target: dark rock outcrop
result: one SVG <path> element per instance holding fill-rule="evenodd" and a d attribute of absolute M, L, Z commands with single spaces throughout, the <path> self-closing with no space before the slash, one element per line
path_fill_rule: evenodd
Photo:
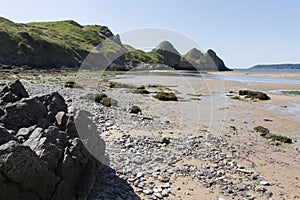
<path fill-rule="evenodd" d="M 214 65 L 212 65 L 209 67 L 216 66 L 218 71 L 229 71 L 231 70 L 227 68 L 224 63 L 222 59 L 221 60 L 213 50 L 209 49 L 206 54 L 208 58 L 207 58 L 206 62 L 209 64 L 211 64 L 210 62 L 212 61 Z"/>
<path fill-rule="evenodd" d="M 30 96 L 28 94 L 24 87 L 19 80 L 17 80 L 5 86 L 0 92 L 0 105 L 6 104 L 10 102 L 15 102 L 23 98 L 26 98 Z"/>
<path fill-rule="evenodd" d="M 35 199 L 39 200 L 50 199 L 86 199 L 91 189 L 101 166 L 99 160 L 103 159 L 105 148 L 105 144 L 97 132 L 97 128 L 89 118 L 87 113 L 79 112 L 74 116 L 68 112 L 67 105 L 61 95 L 57 93 L 53 93 L 39 97 L 25 98 L 27 93 L 18 80 L 18 91 L 23 91 L 23 93 L 19 93 L 11 87 L 9 92 L 23 98 L 19 100 L 4 106 L 4 115 L 1 116 L 0 123 L 4 126 L 0 126 L 0 199 Z"/>
<path fill-rule="evenodd" d="M 135 106 L 130 107 L 129 112 L 130 113 L 137 114 L 142 112 L 140 108 L 139 107 L 134 105 Z"/>
<path fill-rule="evenodd" d="M 177 97 L 176 96 L 173 92 L 159 92 L 153 97 L 156 98 L 162 101 L 178 101 Z"/>
<path fill-rule="evenodd" d="M 240 90 L 239 93 L 240 96 L 245 96 L 245 98 L 251 98 L 252 100 L 256 99 L 263 100 L 270 100 L 271 98 L 265 93 L 257 91 L 244 90 Z"/>
<path fill-rule="evenodd" d="M 167 41 L 164 41 L 160 43 L 153 51 L 155 51 L 164 56 L 164 59 L 163 64 L 167 65 L 171 67 L 176 67 L 178 64 L 180 60 L 181 56 L 180 54 L 171 43 Z"/>
<path fill-rule="evenodd" d="M 12 140 L 15 140 L 15 137 L 8 132 L 4 127 L 0 126 L 0 145 L 2 145 Z"/>
<path fill-rule="evenodd" d="M 21 100 L 10 105 L 7 105 L 5 109 L 5 115 L 3 115 L 0 119 L 0 123 L 3 123 L 4 125 L 7 129 L 16 131 L 23 127 L 28 127 L 33 125 L 42 123 L 45 118 L 47 114 L 47 110 L 45 106 L 37 97 L 32 97 L 34 98 L 25 98 Z"/>
<path fill-rule="evenodd" d="M 176 69 L 184 70 L 188 70 L 209 71 L 231 71 L 231 69 L 227 68 L 224 63 L 222 59 L 218 57 L 216 53 L 212 50 L 210 49 L 205 53 L 204 54 L 199 50 L 195 48 L 193 48 L 188 52 L 184 55 L 182 57 Z"/>

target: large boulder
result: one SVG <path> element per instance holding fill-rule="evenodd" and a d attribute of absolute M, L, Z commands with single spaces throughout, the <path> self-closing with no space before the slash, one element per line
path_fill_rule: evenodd
<path fill-rule="evenodd" d="M 62 96 L 57 93 L 52 93 L 41 97 L 25 98 L 13 103 L 3 104 L 4 113 L 1 117 L 0 122 L 3 126 L 0 126 L 0 199 L 9 199 L 13 200 L 22 199 L 44 200 L 49 199 L 53 200 L 68 199 L 86 199 L 99 172 L 104 155 L 105 147 L 105 143 L 100 137 L 97 131 L 97 127 L 90 118 L 91 114 L 87 112 L 75 112 L 75 116 L 68 112 L 67 105 Z M 54 116 L 53 119 L 48 116 Z M 44 125 L 47 121 L 47 126 Z"/>
<path fill-rule="evenodd" d="M 21 80 L 17 80 L 9 84 L 4 87 L 3 88 L 0 92 L 0 105 L 3 105 L 10 102 L 15 102 L 21 100 L 22 98 L 26 98 L 30 96 L 28 94 L 24 87 L 20 81 Z"/>
<path fill-rule="evenodd" d="M 51 196 L 59 179 L 56 177 L 54 172 L 48 170 L 47 163 L 42 161 L 36 154 L 36 153 L 28 147 L 12 143 L 11 145 L 3 148 L 0 147 L 0 170 L 1 174 L 5 177 L 5 180 L 0 182 L 0 199 L 27 199 L 22 195 L 24 195 L 33 199 L 49 199 Z M 13 196 L 11 197 L 11 193 Z"/>
<path fill-rule="evenodd" d="M 39 122 L 46 117 L 47 113 L 47 110 L 45 106 L 38 98 L 34 97 L 35 98 L 26 98 L 9 105 L 6 106 L 5 110 L 5 114 L 0 118 L 0 122 L 4 124 L 4 126 L 8 129 L 17 131 L 19 128 L 24 127 L 28 127 L 38 123 Z"/>
<path fill-rule="evenodd" d="M 4 144 L 12 140 L 15 140 L 15 137 L 8 132 L 4 127 L 0 126 L 0 145 Z"/>
<path fill-rule="evenodd" d="M 54 117 L 58 112 L 62 111 L 66 113 L 67 113 L 67 108 L 68 108 L 66 103 L 65 102 L 64 98 L 57 92 L 52 92 L 54 93 L 49 94 L 39 97 L 39 98 L 47 108 L 48 112 L 50 112 L 53 116 Z"/>

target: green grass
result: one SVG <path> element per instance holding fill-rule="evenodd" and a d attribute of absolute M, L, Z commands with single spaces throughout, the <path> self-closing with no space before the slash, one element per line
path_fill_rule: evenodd
<path fill-rule="evenodd" d="M 126 62 L 127 61 L 131 61 L 135 63 L 162 63 L 164 58 L 162 55 L 157 52 L 143 52 L 145 51 L 135 49 L 129 45 L 122 46 L 107 38 L 112 38 L 113 34 L 106 26 L 92 25 L 82 26 L 76 22 L 71 20 L 52 22 L 34 22 L 25 24 L 15 23 L 0 17 L 0 63 L 9 63 L 15 65 L 27 65 L 41 67 L 49 65 L 68 66 L 73 66 L 81 61 L 83 61 L 90 52 L 97 54 L 99 60 L 100 58 L 102 63 L 110 63 L 109 60 L 114 60 L 123 55 Z"/>
<path fill-rule="evenodd" d="M 94 25 L 82 26 L 75 22 L 70 20 L 55 22 L 36 22 L 24 24 L 14 23 L 4 18 L 0 18 L 0 61 L 3 63 L 8 63 L 18 65 L 22 65 L 29 64 L 35 66 L 68 65 L 73 66 L 83 60 L 87 56 L 89 52 L 101 53 L 104 57 L 104 60 L 126 52 L 125 48 L 106 38 L 113 36 L 113 35 L 109 29 L 105 26 Z M 102 48 L 98 49 L 94 47 L 102 43 Z"/>
<path fill-rule="evenodd" d="M 104 69 L 110 65 L 112 61 L 121 61 L 121 66 L 127 62 L 132 62 L 133 64 L 142 63 L 157 63 L 170 65 L 175 67 L 188 62 L 187 58 L 193 58 L 198 70 L 210 69 L 216 64 L 210 60 L 208 53 L 203 54 L 194 48 L 186 57 L 180 57 L 180 62 L 178 63 L 172 60 L 177 60 L 177 56 L 167 56 L 159 50 L 167 50 L 179 54 L 173 45 L 166 41 L 161 42 L 158 48 L 150 52 L 146 52 L 134 48 L 129 45 L 120 45 L 118 36 L 113 34 L 107 26 L 93 25 L 87 25 L 83 26 L 74 21 L 70 20 L 51 22 L 16 23 L 0 17 L 0 63 L 3 64 L 19 66 L 27 65 L 34 68 L 61 68 L 62 66 L 73 67 L 79 67 L 88 55 L 91 55 L 88 63 L 90 68 L 90 66 Z"/>
<path fill-rule="evenodd" d="M 125 60 L 127 61 L 131 61 L 137 63 L 143 62 L 146 63 L 162 63 L 162 62 L 164 58 L 162 55 L 157 52 L 145 52 L 141 50 L 134 50 L 130 49 L 125 55 Z"/>

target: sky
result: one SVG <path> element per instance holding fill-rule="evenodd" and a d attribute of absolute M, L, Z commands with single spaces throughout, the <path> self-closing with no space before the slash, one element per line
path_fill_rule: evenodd
<path fill-rule="evenodd" d="M 148 28 L 156 28 L 175 32 L 189 39 L 199 46 L 202 50 L 213 49 L 224 61 L 227 66 L 233 68 L 247 68 L 257 64 L 292 63 L 300 63 L 300 1 L 296 0 L 196 0 L 153 0 L 149 1 L 137 0 L 118 1 L 114 0 L 62 0 L 1 0 L 0 16 L 7 18 L 15 22 L 50 21 L 55 21 L 69 19 L 74 20 L 83 25 L 90 24 L 98 24 L 108 26 L 114 34 L 120 34 L 128 32 L 139 29 Z M 186 49 L 182 49 L 174 45 L 181 53 L 185 53 Z"/>

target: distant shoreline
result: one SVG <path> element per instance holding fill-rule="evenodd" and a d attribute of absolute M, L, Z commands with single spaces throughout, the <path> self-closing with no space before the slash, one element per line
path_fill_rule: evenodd
<path fill-rule="evenodd" d="M 280 69 L 264 68 L 236 68 L 232 70 L 234 71 L 232 72 L 243 72 L 260 73 L 300 73 L 300 69 Z"/>

